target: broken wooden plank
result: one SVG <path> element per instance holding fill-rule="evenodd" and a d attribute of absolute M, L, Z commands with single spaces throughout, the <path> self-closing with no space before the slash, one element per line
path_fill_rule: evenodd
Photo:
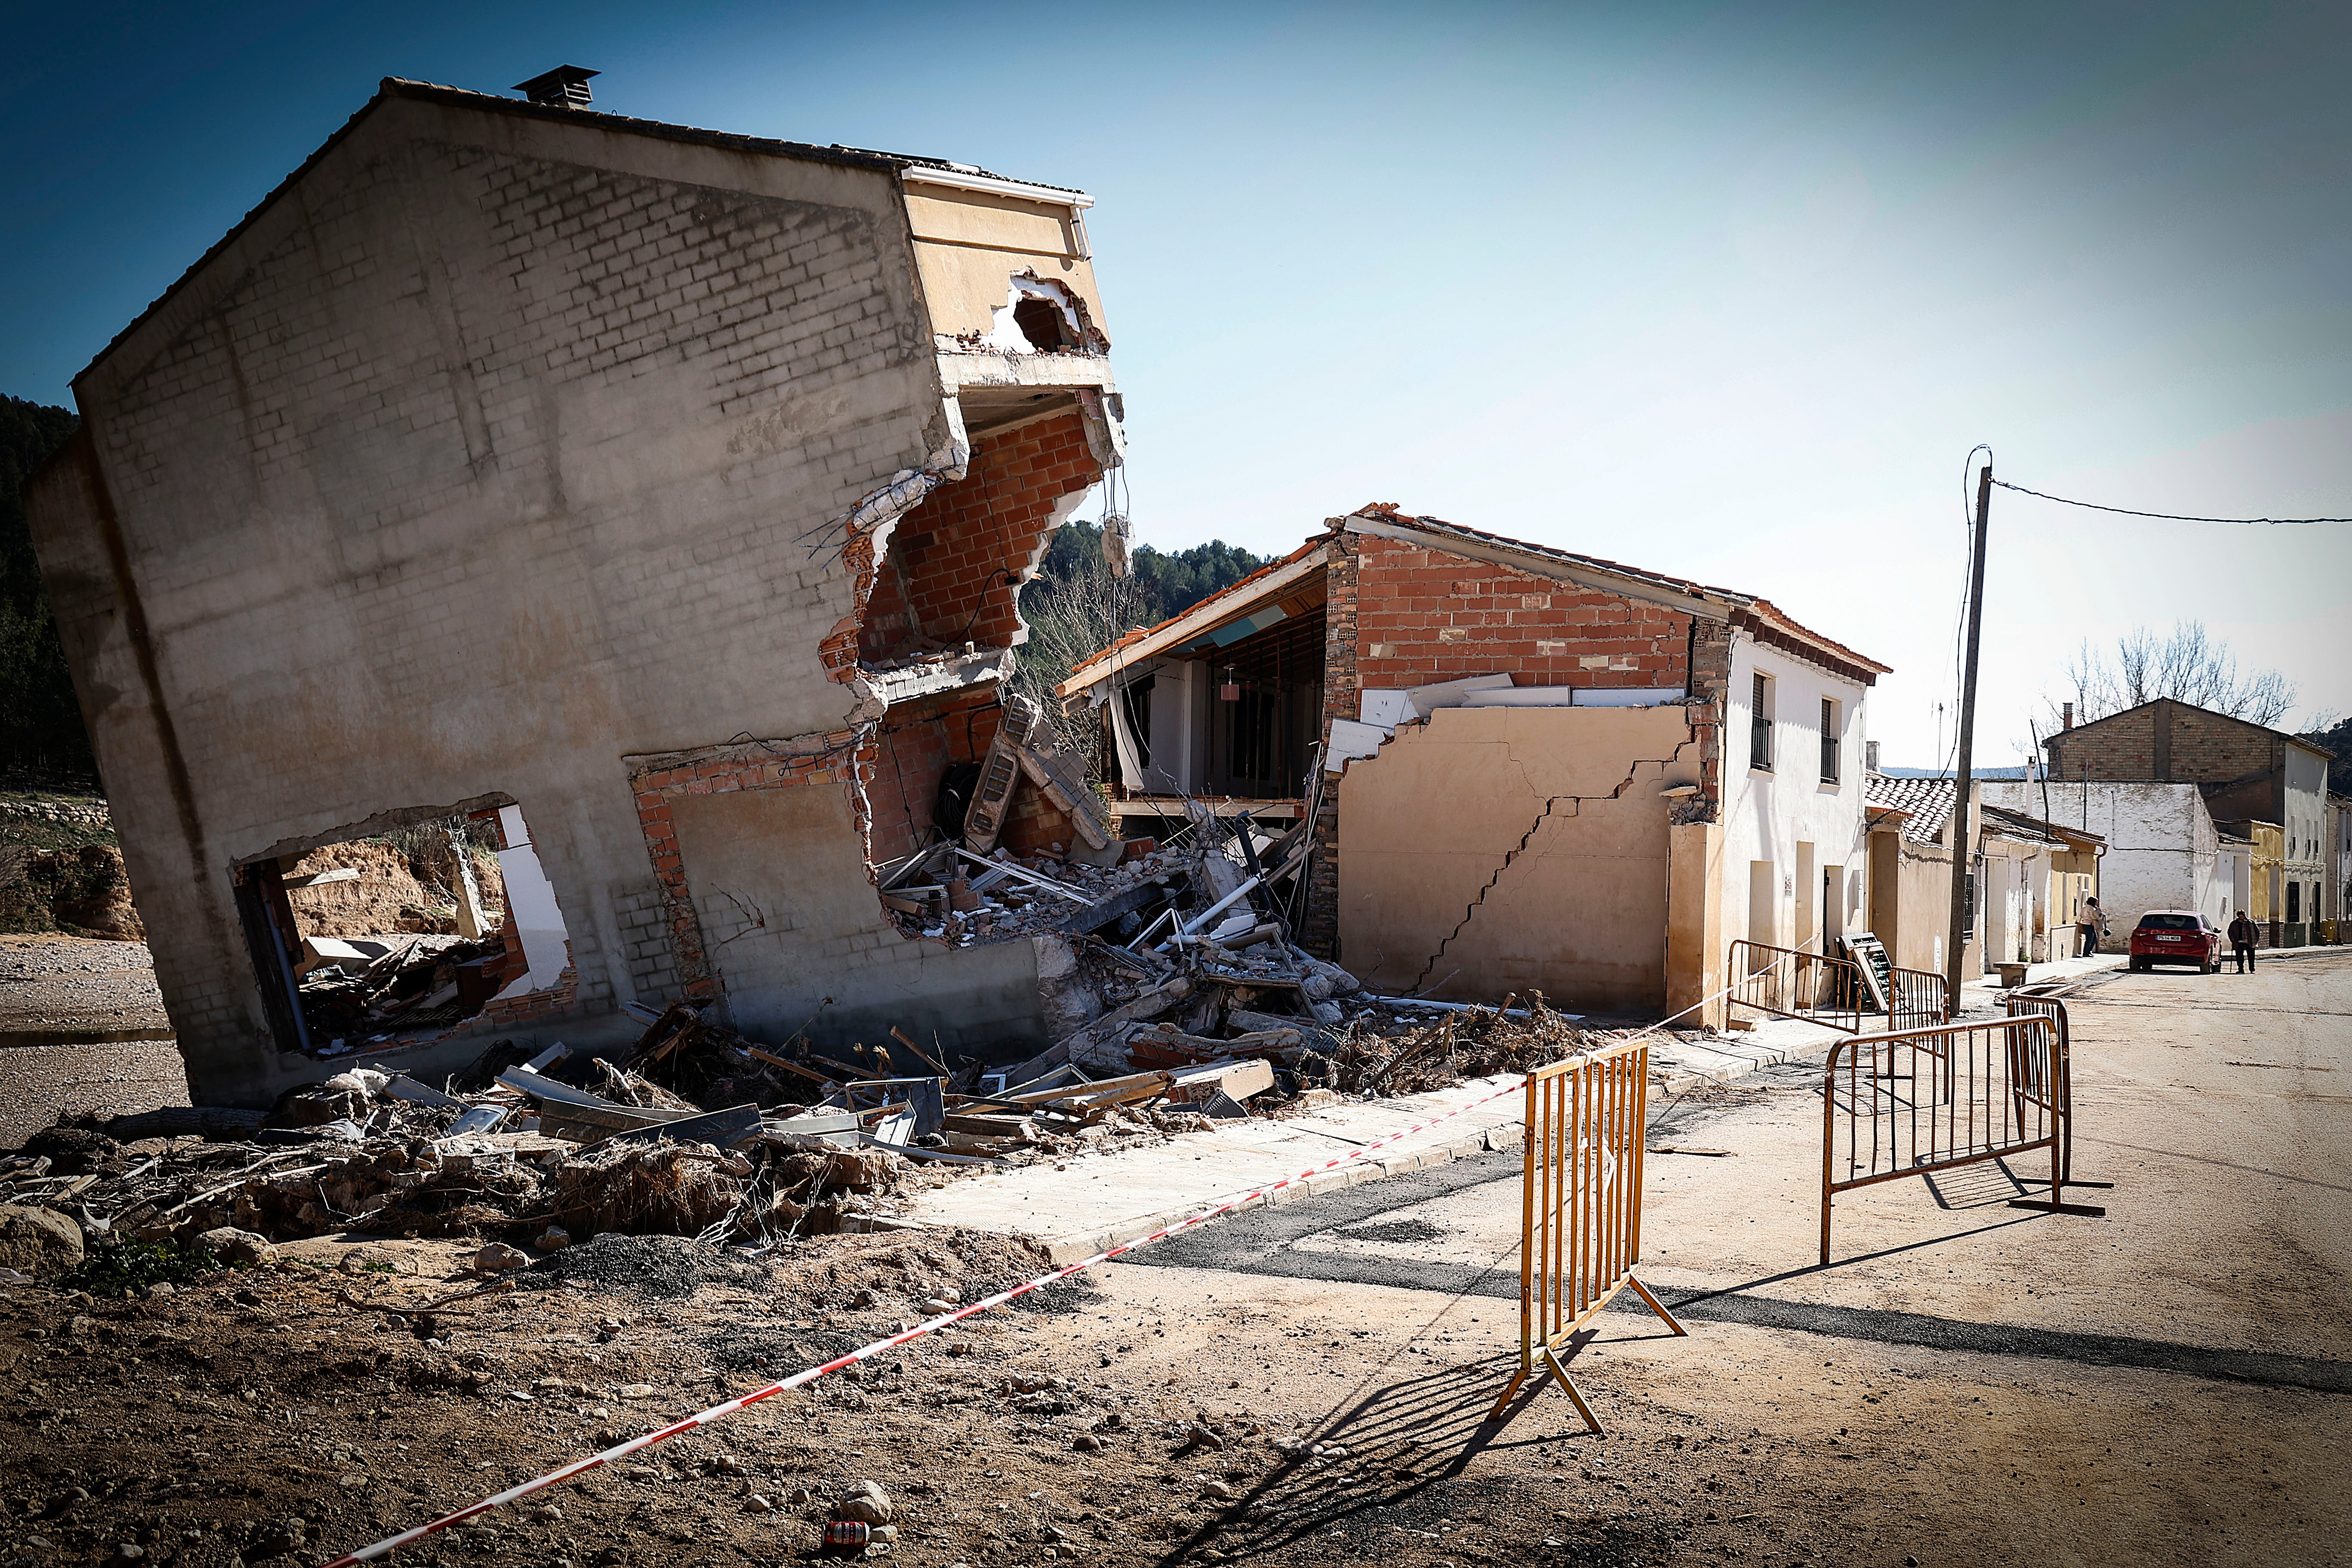
<path fill-rule="evenodd" d="M 787 1069 L 803 1077 L 822 1084 L 832 1085 L 835 1079 L 802 1064 L 767 1051 L 760 1047 L 747 1045 L 742 1047 L 748 1055 L 761 1061 Z"/>
<path fill-rule="evenodd" d="M 997 1117 L 950 1113 L 942 1118 L 941 1131 L 990 1138 L 1008 1138 L 1020 1136 L 1028 1124 L 1026 1117 Z"/>
<path fill-rule="evenodd" d="M 1025 1105 L 1087 1100 L 1108 1092 L 1114 1093 L 1148 1084 L 1155 1088 L 1164 1081 L 1166 1074 L 1155 1071 L 1129 1075 L 1069 1088 L 1058 1088 L 1007 1094 L 1004 1098 L 1015 1103 Z"/>
<path fill-rule="evenodd" d="M 1170 1073 L 1169 1100 L 1179 1104 L 1205 1104 L 1223 1095 L 1237 1102 L 1275 1087 L 1272 1066 L 1262 1058 L 1244 1058 L 1212 1062 Z"/>

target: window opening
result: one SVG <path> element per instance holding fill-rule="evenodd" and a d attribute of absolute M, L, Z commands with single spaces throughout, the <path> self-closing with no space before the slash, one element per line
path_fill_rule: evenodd
<path fill-rule="evenodd" d="M 1821 781 L 1834 784 L 1840 781 L 1840 729 L 1838 705 L 1834 700 L 1823 698 L 1821 706 Z"/>
<path fill-rule="evenodd" d="M 236 901 L 273 1033 L 284 1048 L 322 1058 L 383 1050 L 439 1037 L 496 1008 L 510 1019 L 528 1014 L 517 999 L 558 990 L 570 977 L 569 935 L 519 807 L 509 805 L 460 814 L 427 813 L 402 825 L 258 859 L 232 868 Z"/>
<path fill-rule="evenodd" d="M 1750 769 L 1769 771 L 1772 768 L 1772 736 L 1770 705 L 1770 682 L 1768 677 L 1757 673 L 1753 678 L 1750 738 Z"/>

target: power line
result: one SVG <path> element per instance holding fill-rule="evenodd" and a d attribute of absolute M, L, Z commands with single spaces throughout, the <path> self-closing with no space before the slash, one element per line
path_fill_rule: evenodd
<path fill-rule="evenodd" d="M 2161 520 L 2248 525 L 2299 525 L 2345 523 L 2352 522 L 2352 517 L 2294 518 L 2231 518 L 2168 514 L 2119 508 L 2053 496 L 1995 479 L 1993 483 L 2001 488 L 2062 504 L 2113 513 Z"/>

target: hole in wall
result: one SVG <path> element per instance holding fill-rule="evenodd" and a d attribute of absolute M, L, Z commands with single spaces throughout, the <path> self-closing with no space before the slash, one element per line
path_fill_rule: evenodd
<path fill-rule="evenodd" d="M 231 869 L 237 907 L 274 1036 L 281 1049 L 322 1058 L 393 1049 L 440 1037 L 487 1015 L 500 1023 L 520 1022 L 561 1002 L 571 982 L 568 932 L 520 806 L 507 803 L 458 811 L 431 808 L 381 814 L 364 832 L 328 837 L 247 860 Z"/>
<path fill-rule="evenodd" d="M 1062 310 L 1045 299 L 1032 297 L 1021 300 L 1013 309 L 1015 325 L 1031 348 L 1043 353 L 1058 352 L 1068 346 Z"/>

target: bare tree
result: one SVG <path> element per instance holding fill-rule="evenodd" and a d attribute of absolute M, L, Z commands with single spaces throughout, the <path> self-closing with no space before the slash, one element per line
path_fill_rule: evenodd
<path fill-rule="evenodd" d="M 2090 721 L 2160 698 L 2169 698 L 2266 726 L 2275 726 L 2295 702 L 2295 686 L 2274 669 L 2242 675 L 2233 653 L 2198 621 L 2183 621 L 2161 637 L 2142 626 L 2117 638 L 2112 657 L 2084 641 L 2064 668 L 2078 723 Z M 2058 700 L 2048 703 L 2053 729 L 2061 722 Z"/>
<path fill-rule="evenodd" d="M 1087 566 L 1059 578 L 1041 578 L 1022 595 L 1021 612 L 1029 627 L 1029 638 L 1017 651 L 1012 690 L 1035 700 L 1055 728 L 1061 748 L 1069 754 L 1087 759 L 1091 774 L 1100 781 L 1100 716 L 1081 702 L 1068 713 L 1053 689 L 1079 662 L 1115 641 L 1129 628 L 1137 598 L 1130 580 L 1113 577 L 1098 567 Z"/>

